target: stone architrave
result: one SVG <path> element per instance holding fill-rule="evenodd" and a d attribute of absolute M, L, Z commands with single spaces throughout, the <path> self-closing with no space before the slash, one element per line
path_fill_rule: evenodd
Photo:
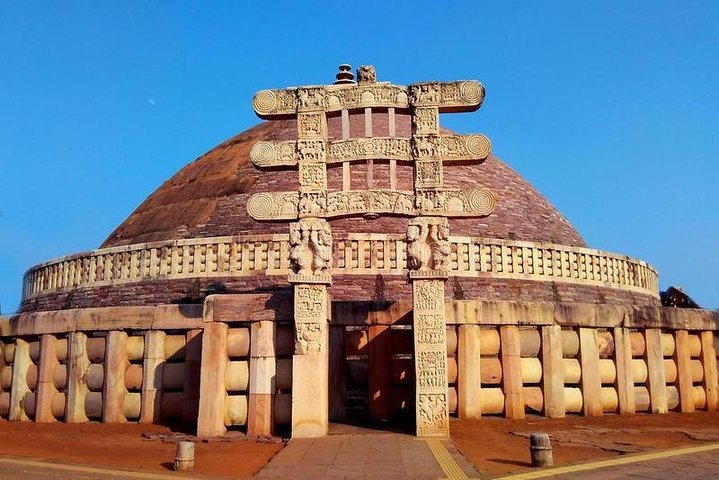
<path fill-rule="evenodd" d="M 416 435 L 422 437 L 449 436 L 448 384 L 446 343 L 446 325 L 444 300 L 445 280 L 441 278 L 422 279 L 416 278 L 412 282 L 413 290 L 415 377 L 416 381 Z"/>

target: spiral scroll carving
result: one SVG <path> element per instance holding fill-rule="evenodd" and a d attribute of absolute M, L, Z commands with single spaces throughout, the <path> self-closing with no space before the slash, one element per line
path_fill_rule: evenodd
<path fill-rule="evenodd" d="M 272 217 L 274 210 L 274 200 L 272 195 L 268 193 L 259 193 L 253 195 L 248 201 L 247 206 L 247 210 L 250 216 L 256 219 L 267 219 Z"/>
<path fill-rule="evenodd" d="M 276 158 L 277 154 L 275 147 L 272 143 L 268 142 L 257 142 L 252 148 L 250 154 L 251 161 L 255 164 L 261 166 L 268 165 L 272 164 L 273 160 Z"/>
<path fill-rule="evenodd" d="M 484 95 L 484 89 L 480 83 L 475 81 L 466 81 L 461 83 L 460 88 L 460 94 L 463 100 L 469 103 L 474 104 L 478 104 L 482 102 Z"/>
<path fill-rule="evenodd" d="M 258 114 L 265 114 L 270 113 L 276 109 L 277 101 L 275 93 L 269 90 L 262 90 L 255 94 L 253 101 L 253 106 L 255 110 Z"/>
<path fill-rule="evenodd" d="M 471 209 L 480 215 L 490 215 L 495 208 L 497 203 L 496 194 L 490 190 L 484 189 L 477 189 L 470 192 L 469 195 L 468 202 Z"/>
<path fill-rule="evenodd" d="M 465 146 L 469 154 L 472 158 L 481 159 L 485 159 L 489 154 L 491 150 L 491 143 L 489 139 L 483 135 L 471 135 L 466 138 L 465 142 Z"/>

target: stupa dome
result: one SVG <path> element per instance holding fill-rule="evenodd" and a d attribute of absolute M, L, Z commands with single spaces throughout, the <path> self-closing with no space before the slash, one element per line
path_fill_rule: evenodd
<path fill-rule="evenodd" d="M 250 150 L 256 142 L 263 140 L 290 140 L 296 138 L 296 120 L 280 120 L 261 123 L 225 141 L 183 168 L 155 191 L 105 240 L 102 247 L 111 247 L 138 243 L 214 236 L 278 233 L 287 233 L 286 222 L 255 221 L 247 212 L 247 202 L 251 194 L 270 191 L 293 190 L 297 189 L 297 174 L 291 170 L 261 171 L 250 162 Z M 483 164 L 455 165 L 445 170 L 445 184 L 465 188 L 487 187 L 498 194 L 497 206 L 491 216 L 484 219 L 451 219 L 452 234 L 561 244 L 575 246 L 585 246 L 583 239 L 562 215 L 528 182 L 497 157 L 491 155 Z M 404 234 L 407 220 L 397 217 L 381 217 L 376 219 L 352 219 L 330 220 L 335 239 L 353 232 L 378 232 Z M 373 180 L 376 187 L 389 187 L 388 165 L 374 164 Z M 396 114 L 396 132 L 399 137 L 410 138 L 410 116 Z M 366 166 L 353 164 L 353 188 L 366 188 Z M 398 187 L 405 183 L 411 190 L 412 170 L 411 165 L 398 165 Z M 387 114 L 373 113 L 374 134 L 380 134 L 388 128 Z M 352 137 L 365 135 L 363 114 L 352 116 Z M 329 188 L 341 185 L 341 166 L 328 169 Z M 328 119 L 329 138 L 340 138 L 340 125 L 337 117 Z"/>

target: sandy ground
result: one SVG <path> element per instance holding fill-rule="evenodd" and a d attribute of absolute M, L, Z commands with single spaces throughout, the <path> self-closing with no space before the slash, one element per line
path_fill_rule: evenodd
<path fill-rule="evenodd" d="M 459 450 L 481 473 L 492 475 L 529 470 L 528 435 L 533 432 L 548 432 L 552 441 L 555 465 L 583 462 L 651 450 L 697 445 L 709 442 L 719 442 L 719 413 L 698 412 L 693 414 L 646 415 L 642 414 L 627 416 L 607 415 L 597 418 L 573 416 L 562 419 L 547 419 L 540 417 L 530 417 L 525 420 L 510 420 L 488 416 L 478 421 L 452 420 L 451 436 Z M 157 440 L 142 439 L 142 434 L 171 434 L 171 429 L 162 426 L 130 424 L 37 424 L 0 421 L 0 454 L 49 461 L 146 472 L 168 473 L 177 445 Z M 248 478 L 258 471 L 284 446 L 280 443 L 260 443 L 236 439 L 226 442 L 196 443 L 196 465 L 190 476 L 221 478 Z M 376 431 L 356 432 L 345 433 L 376 433 Z M 343 429 L 334 428 L 337 434 Z"/>
<path fill-rule="evenodd" d="M 550 434 L 555 465 L 579 463 L 656 449 L 663 449 L 704 444 L 708 442 L 719 442 L 719 412 L 698 412 L 691 414 L 680 414 L 671 412 L 665 415 L 638 414 L 625 416 L 609 415 L 593 418 L 573 416 L 562 419 L 546 419 L 542 417 L 535 417 L 524 420 L 514 420 L 486 417 L 478 421 L 458 420 L 451 422 L 451 436 L 459 450 L 481 473 L 496 474 L 525 471 L 531 468 L 528 435 L 534 432 L 544 432 Z"/>
<path fill-rule="evenodd" d="M 0 425 L 0 455 L 23 457 L 54 462 L 166 474 L 170 472 L 177 444 L 141 438 L 143 433 L 170 434 L 171 430 L 164 426 L 129 424 L 67 424 L 61 423 L 47 424 L 22 423 L 2 421 Z M 249 478 L 270 460 L 283 444 L 258 443 L 241 440 L 227 442 L 195 443 L 195 469 L 190 473 L 182 473 L 186 476 L 206 476 L 226 478 Z"/>

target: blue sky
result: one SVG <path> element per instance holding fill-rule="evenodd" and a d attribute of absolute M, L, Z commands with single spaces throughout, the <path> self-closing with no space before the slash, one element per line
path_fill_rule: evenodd
<path fill-rule="evenodd" d="M 379 79 L 401 84 L 425 80 L 480 79 L 487 89 L 486 102 L 478 114 L 443 116 L 444 125 L 461 132 L 481 132 L 492 138 L 494 151 L 535 185 L 567 216 L 591 246 L 644 259 L 659 269 L 661 286 L 680 285 L 704 307 L 719 308 L 719 202 L 716 191 L 719 155 L 719 2 L 618 1 L 576 2 L 288 2 L 13 2 L 0 5 L 0 303 L 4 314 L 18 307 L 22 273 L 33 264 L 58 256 L 95 248 L 142 200 L 181 167 L 225 139 L 257 123 L 249 102 L 256 89 L 331 82 L 338 63 L 375 64 Z"/>

